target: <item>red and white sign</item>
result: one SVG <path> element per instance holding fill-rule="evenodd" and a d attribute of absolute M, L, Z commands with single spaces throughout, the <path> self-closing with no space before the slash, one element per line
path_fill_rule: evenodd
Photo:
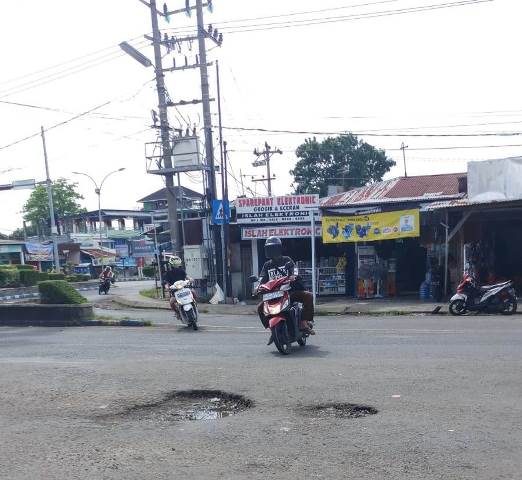
<path fill-rule="evenodd" d="M 243 227 L 241 230 L 243 240 L 262 239 L 266 239 L 271 236 L 275 236 L 283 239 L 286 238 L 309 238 L 311 235 L 311 225 L 297 225 L 295 226 L 252 227 Z M 322 229 L 320 224 L 315 227 L 315 236 L 319 238 L 322 234 Z"/>
<path fill-rule="evenodd" d="M 310 220 L 310 210 L 316 210 L 319 206 L 319 195 L 313 194 L 304 194 L 302 195 L 292 195 L 272 197 L 238 198 L 235 203 L 237 219 L 237 224 L 259 224 L 268 223 L 273 224 L 282 223 L 297 222 L 302 223 Z"/>

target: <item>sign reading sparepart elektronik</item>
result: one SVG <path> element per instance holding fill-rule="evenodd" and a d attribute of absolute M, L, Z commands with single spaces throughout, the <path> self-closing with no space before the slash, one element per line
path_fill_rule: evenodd
<path fill-rule="evenodd" d="M 310 210 L 318 209 L 319 205 L 319 195 L 313 194 L 306 194 L 302 195 L 292 195 L 272 197 L 238 198 L 236 201 L 237 224 L 273 224 L 295 222 L 306 223 L 310 221 Z"/>

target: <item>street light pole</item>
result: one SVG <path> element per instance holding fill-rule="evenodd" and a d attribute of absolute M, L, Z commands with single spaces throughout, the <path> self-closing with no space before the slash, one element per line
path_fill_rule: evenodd
<path fill-rule="evenodd" d="M 60 270 L 59 255 L 57 241 L 57 231 L 52 192 L 52 183 L 49 172 L 47 152 L 44 127 L 42 125 L 41 130 L 41 135 L 42 139 L 46 174 L 46 181 L 48 197 L 50 218 L 51 224 L 51 236 L 53 244 L 54 267 L 57 274 Z"/>
<path fill-rule="evenodd" d="M 102 180 L 99 186 L 95 180 L 88 174 L 83 172 L 72 172 L 73 174 L 86 176 L 88 178 L 94 183 L 95 187 L 95 192 L 98 196 L 98 208 L 99 230 L 99 237 L 100 249 L 103 250 L 102 245 L 102 226 L 101 203 L 101 190 L 104 183 L 110 175 L 123 171 L 126 168 L 122 167 L 122 168 L 109 172 Z"/>

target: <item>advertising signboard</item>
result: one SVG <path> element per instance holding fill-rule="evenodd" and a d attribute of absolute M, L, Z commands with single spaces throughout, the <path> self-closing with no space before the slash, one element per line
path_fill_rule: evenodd
<path fill-rule="evenodd" d="M 26 261 L 53 261 L 53 245 L 51 244 L 30 243 L 26 243 L 26 249 L 28 253 L 26 256 Z"/>
<path fill-rule="evenodd" d="M 384 240 L 412 237 L 420 237 L 420 232 L 419 209 L 413 209 L 364 215 L 352 216 L 343 216 L 333 217 L 327 216 L 322 218 L 322 231 L 323 243 L 339 243 Z"/>
<path fill-rule="evenodd" d="M 242 240 L 262 239 L 266 239 L 271 236 L 276 236 L 283 239 L 288 238 L 307 238 L 311 236 L 311 225 L 293 225 L 291 226 L 255 227 L 243 227 L 241 230 L 241 236 Z M 315 236 L 320 237 L 322 232 L 320 224 L 315 227 Z"/>
<path fill-rule="evenodd" d="M 310 221 L 310 210 L 318 209 L 319 205 L 319 195 L 313 194 L 305 194 L 301 195 L 291 195 L 272 197 L 238 198 L 235 205 L 238 224 L 253 224 L 306 223 Z"/>
<path fill-rule="evenodd" d="M 132 241 L 132 255 L 135 257 L 154 257 L 154 243 L 143 240 Z"/>

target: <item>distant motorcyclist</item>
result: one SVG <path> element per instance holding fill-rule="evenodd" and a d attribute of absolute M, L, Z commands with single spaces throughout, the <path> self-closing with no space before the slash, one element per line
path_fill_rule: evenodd
<path fill-rule="evenodd" d="M 102 272 L 99 277 L 100 280 L 110 280 L 112 283 L 112 281 L 114 278 L 114 274 L 111 267 L 110 266 L 106 266 Z"/>
<path fill-rule="evenodd" d="M 303 312 L 300 325 L 300 329 L 311 335 L 315 335 L 314 330 L 310 327 L 314 314 L 313 295 L 309 292 L 304 290 L 304 287 L 298 277 L 298 273 L 294 263 L 290 257 L 282 255 L 282 241 L 277 237 L 269 237 L 265 243 L 265 255 L 268 260 L 263 266 L 260 276 L 260 283 L 263 284 L 269 281 L 289 276 L 292 280 L 290 295 L 291 302 L 299 302 L 303 304 Z M 268 322 L 263 313 L 263 301 L 258 306 L 258 313 L 264 327 L 268 329 Z"/>

